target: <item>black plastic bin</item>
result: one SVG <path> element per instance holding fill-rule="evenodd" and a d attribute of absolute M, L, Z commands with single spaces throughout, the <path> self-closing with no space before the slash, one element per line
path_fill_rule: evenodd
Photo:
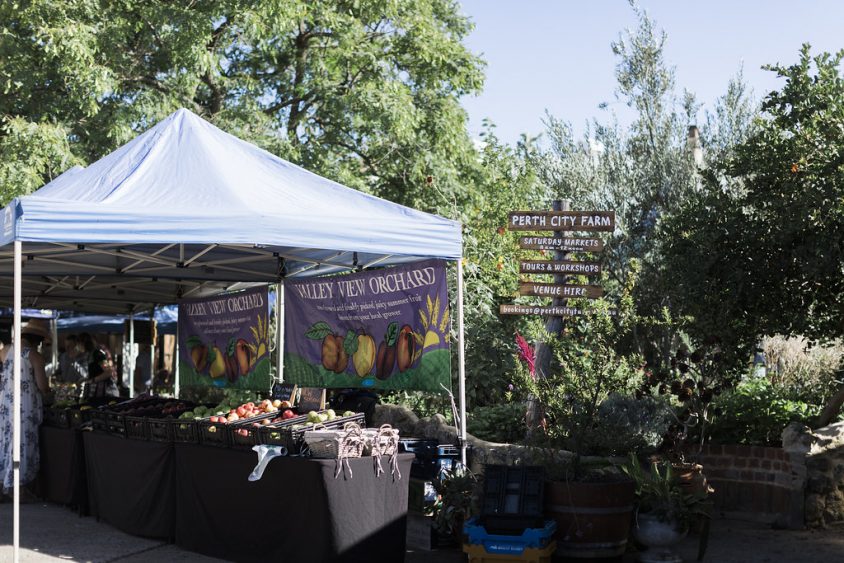
<path fill-rule="evenodd" d="M 538 528 L 544 526 L 544 468 L 537 466 L 514 467 L 501 465 L 486 465 L 484 471 L 483 490 L 480 521 L 490 534 L 519 534 L 526 528 Z"/>

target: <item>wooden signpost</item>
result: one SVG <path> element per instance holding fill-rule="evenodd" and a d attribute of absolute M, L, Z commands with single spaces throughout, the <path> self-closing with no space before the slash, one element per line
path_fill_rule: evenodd
<path fill-rule="evenodd" d="M 583 310 L 576 307 L 560 306 L 537 306 L 531 305 L 501 304 L 499 313 L 503 315 L 538 315 L 547 316 L 570 317 L 583 315 Z M 607 313 L 612 316 L 617 315 L 617 310 L 610 309 Z"/>
<path fill-rule="evenodd" d="M 566 203 L 554 202 L 555 211 L 515 211 L 508 214 L 508 229 L 512 231 L 556 231 L 555 236 L 522 236 L 519 241 L 520 248 L 531 250 L 553 250 L 557 260 L 522 260 L 519 264 L 519 273 L 553 275 L 555 283 L 520 282 L 519 295 L 555 298 L 554 304 L 550 306 L 539 306 L 508 304 L 500 306 L 500 315 L 539 315 L 553 317 L 568 317 L 582 315 L 582 309 L 567 306 L 566 298 L 597 299 L 604 295 L 603 287 L 595 285 L 582 285 L 567 283 L 570 279 L 563 276 L 583 275 L 588 276 L 600 275 L 602 269 L 600 263 L 568 260 L 569 256 L 562 253 L 581 252 L 599 253 L 604 249 L 604 242 L 598 238 L 569 236 L 573 232 L 579 231 L 594 232 L 612 232 L 615 228 L 615 211 L 569 211 Z"/>
<path fill-rule="evenodd" d="M 562 285 L 545 283 L 529 282 L 521 282 L 519 288 L 520 295 L 536 296 L 560 298 L 578 298 L 595 299 L 603 296 L 603 288 L 599 286 L 589 285 L 574 285 L 566 284 Z"/>
<path fill-rule="evenodd" d="M 519 264 L 519 273 L 548 274 L 591 275 L 597 275 L 601 273 L 602 269 L 600 263 L 594 262 L 562 261 L 522 260 Z"/>
<path fill-rule="evenodd" d="M 599 252 L 603 251 L 604 245 L 603 240 L 596 238 L 574 237 L 551 237 L 527 236 L 525 237 L 520 237 L 519 244 L 520 248 L 524 249 L 541 250 L 551 250 L 567 252 Z"/>
<path fill-rule="evenodd" d="M 508 213 L 508 229 L 516 231 L 540 231 L 544 230 L 559 231 L 607 231 L 612 232 L 615 228 L 615 216 L 614 211 L 518 211 Z"/>

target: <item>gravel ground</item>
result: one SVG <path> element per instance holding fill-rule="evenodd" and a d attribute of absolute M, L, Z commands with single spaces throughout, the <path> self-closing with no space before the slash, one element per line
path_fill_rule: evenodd
<path fill-rule="evenodd" d="M 168 543 L 130 536 L 92 518 L 82 518 L 66 508 L 48 504 L 37 503 L 22 505 L 21 562 L 75 561 L 97 563 L 118 562 L 140 563 L 145 562 L 175 562 L 210 563 L 223 561 L 182 550 Z M 731 520 L 716 520 L 713 524 L 706 561 L 716 563 L 801 563 L 805 562 L 844 563 L 844 526 L 836 526 L 825 530 L 801 531 L 774 530 L 762 524 Z M 419 551 L 408 550 L 406 563 L 457 563 L 465 560 L 458 550 Z M 11 537 L 12 506 L 0 503 L 0 561 L 12 561 Z M 697 547 L 697 539 L 689 536 L 677 550 L 688 561 L 694 561 Z M 625 561 L 635 561 L 635 556 L 630 555 Z"/>

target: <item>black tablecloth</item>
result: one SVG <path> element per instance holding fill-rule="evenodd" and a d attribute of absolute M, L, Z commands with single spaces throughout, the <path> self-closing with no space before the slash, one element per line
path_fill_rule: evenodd
<path fill-rule="evenodd" d="M 44 499 L 51 502 L 73 506 L 79 510 L 81 514 L 87 514 L 88 498 L 86 472 L 82 433 L 78 430 L 41 426 L 39 439 L 40 457 L 39 492 Z"/>
<path fill-rule="evenodd" d="M 260 481 L 250 482 L 246 479 L 258 461 L 255 452 L 176 444 L 175 448 L 176 472 L 176 544 L 186 549 L 234 561 L 259 560 L 302 562 L 399 562 L 404 560 L 407 501 L 411 454 L 402 454 L 398 460 L 402 478 L 394 482 L 386 460 L 383 465 L 387 472 L 376 478 L 371 458 L 350 460 L 352 476 L 334 478 L 336 462 L 332 460 L 310 460 L 299 458 L 276 458 L 270 462 Z"/>
<path fill-rule="evenodd" d="M 96 432 L 84 432 L 84 444 L 91 514 L 125 532 L 142 537 L 173 539 L 176 517 L 174 461 L 172 444 L 125 439 Z"/>

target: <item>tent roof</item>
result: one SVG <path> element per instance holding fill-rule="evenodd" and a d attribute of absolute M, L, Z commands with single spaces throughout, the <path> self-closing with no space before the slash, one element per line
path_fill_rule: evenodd
<path fill-rule="evenodd" d="M 238 288 L 249 284 L 275 282 L 280 276 L 295 277 L 326 274 L 377 265 L 390 265 L 434 257 L 457 260 L 463 252 L 460 223 L 404 207 L 346 187 L 312 173 L 226 133 L 183 108 L 122 147 L 86 168 L 74 167 L 33 194 L 16 199 L 0 213 L 0 263 L 12 265 L 12 240 L 24 242 L 24 305 L 105 312 L 119 312 Z M 0 273 L 0 286 L 11 289 L 12 267 Z"/>

